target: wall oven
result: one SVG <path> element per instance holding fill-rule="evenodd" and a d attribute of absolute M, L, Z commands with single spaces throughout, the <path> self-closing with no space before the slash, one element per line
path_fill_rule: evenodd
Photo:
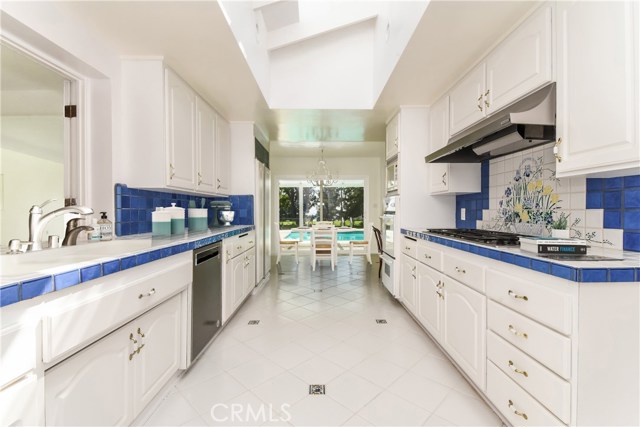
<path fill-rule="evenodd" d="M 392 258 L 395 258 L 394 253 L 394 234 L 395 220 L 397 196 L 390 196 L 385 198 L 385 209 L 382 218 L 381 230 L 382 234 L 382 248 L 383 252 Z"/>
<path fill-rule="evenodd" d="M 396 159 L 387 164 L 386 171 L 386 193 L 392 193 L 398 191 L 398 164 Z"/>
<path fill-rule="evenodd" d="M 394 297 L 397 296 L 395 283 L 394 266 L 395 261 L 394 250 L 395 219 L 396 211 L 396 204 L 398 200 L 398 196 L 387 196 L 385 200 L 384 214 L 381 218 L 382 250 L 383 253 L 381 257 L 382 267 L 381 275 L 383 284 Z"/>
<path fill-rule="evenodd" d="M 381 271 L 381 278 L 383 286 L 395 297 L 397 295 L 394 284 L 394 264 L 395 260 L 387 255 L 383 253 L 381 257 L 382 266 Z"/>

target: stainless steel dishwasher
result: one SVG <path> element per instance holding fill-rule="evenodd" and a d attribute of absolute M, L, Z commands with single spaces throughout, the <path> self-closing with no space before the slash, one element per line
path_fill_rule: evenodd
<path fill-rule="evenodd" d="M 216 243 L 194 250 L 193 259 L 194 263 L 192 291 L 192 321 L 191 326 L 192 334 L 191 361 L 195 360 L 218 332 L 222 325 L 222 262 L 221 243 Z"/>

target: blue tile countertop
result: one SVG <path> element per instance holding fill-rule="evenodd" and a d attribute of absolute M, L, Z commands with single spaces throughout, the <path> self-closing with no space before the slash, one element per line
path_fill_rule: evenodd
<path fill-rule="evenodd" d="M 2 267 L 0 274 L 0 308 L 8 305 L 80 284 L 101 277 L 214 243 L 233 236 L 253 230 L 254 226 L 235 226 L 176 236 L 157 238 L 147 234 L 122 238 L 108 242 L 94 242 L 52 250 L 47 250 L 24 254 L 10 255 L 1 255 Z M 7 275 L 13 269 L 13 275 Z M 20 263 L 25 260 L 29 262 Z"/>
<path fill-rule="evenodd" d="M 589 255 L 600 255 L 615 258 L 624 258 L 624 261 L 566 261 L 550 260 L 513 247 L 496 247 L 468 242 L 456 239 L 439 236 L 422 231 L 406 229 L 401 229 L 402 234 L 413 238 L 428 241 L 489 258 L 572 281 L 581 283 L 606 282 L 640 282 L 640 255 L 636 252 L 626 252 L 607 250 L 596 248 L 589 248 Z"/>

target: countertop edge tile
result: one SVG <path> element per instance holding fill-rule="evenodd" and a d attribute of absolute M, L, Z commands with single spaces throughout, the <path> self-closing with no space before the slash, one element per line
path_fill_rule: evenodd
<path fill-rule="evenodd" d="M 458 240 L 435 235 L 410 229 L 401 228 L 401 234 L 414 238 L 427 241 L 474 254 L 523 268 L 575 282 L 582 283 L 640 282 L 640 268 L 628 265 L 620 266 L 608 264 L 617 261 L 604 261 L 604 266 L 592 267 L 583 267 L 572 265 L 583 261 L 576 261 L 570 264 L 562 261 L 543 259 L 531 253 L 512 248 L 508 249 L 472 243 L 464 243 Z M 635 262 L 635 251 L 633 260 Z"/>
<path fill-rule="evenodd" d="M 66 271 L 64 265 L 55 267 L 56 272 L 52 274 L 35 273 L 31 275 L 22 275 L 19 281 L 7 280 L 7 283 L 0 286 L 0 307 L 6 306 L 52 292 L 73 286 L 167 257 L 199 248 L 214 243 L 219 242 L 226 238 L 254 230 L 256 226 L 250 225 L 240 225 L 231 230 L 220 230 L 204 232 L 198 232 L 191 236 L 187 234 L 181 238 L 175 236 L 165 241 L 158 239 L 159 247 L 152 247 L 130 252 L 124 252 L 120 255 L 115 257 L 96 256 L 93 260 L 66 264 L 71 267 Z M 120 241 L 132 240 L 151 239 L 150 235 L 139 235 L 116 239 Z M 90 243 L 95 246 L 100 243 Z"/>

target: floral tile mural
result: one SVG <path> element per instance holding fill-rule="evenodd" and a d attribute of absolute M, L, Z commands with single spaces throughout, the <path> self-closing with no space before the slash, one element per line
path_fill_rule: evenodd
<path fill-rule="evenodd" d="M 585 177 L 557 179 L 555 172 L 555 160 L 550 145 L 491 160 L 490 165 L 489 209 L 483 212 L 483 219 L 478 226 L 483 228 L 543 236 L 549 236 L 553 228 L 569 228 L 571 237 L 582 238 L 596 245 L 613 246 L 612 242 L 603 235 L 602 220 L 598 221 L 597 212 L 590 212 L 585 209 L 585 197 L 586 181 Z"/>

